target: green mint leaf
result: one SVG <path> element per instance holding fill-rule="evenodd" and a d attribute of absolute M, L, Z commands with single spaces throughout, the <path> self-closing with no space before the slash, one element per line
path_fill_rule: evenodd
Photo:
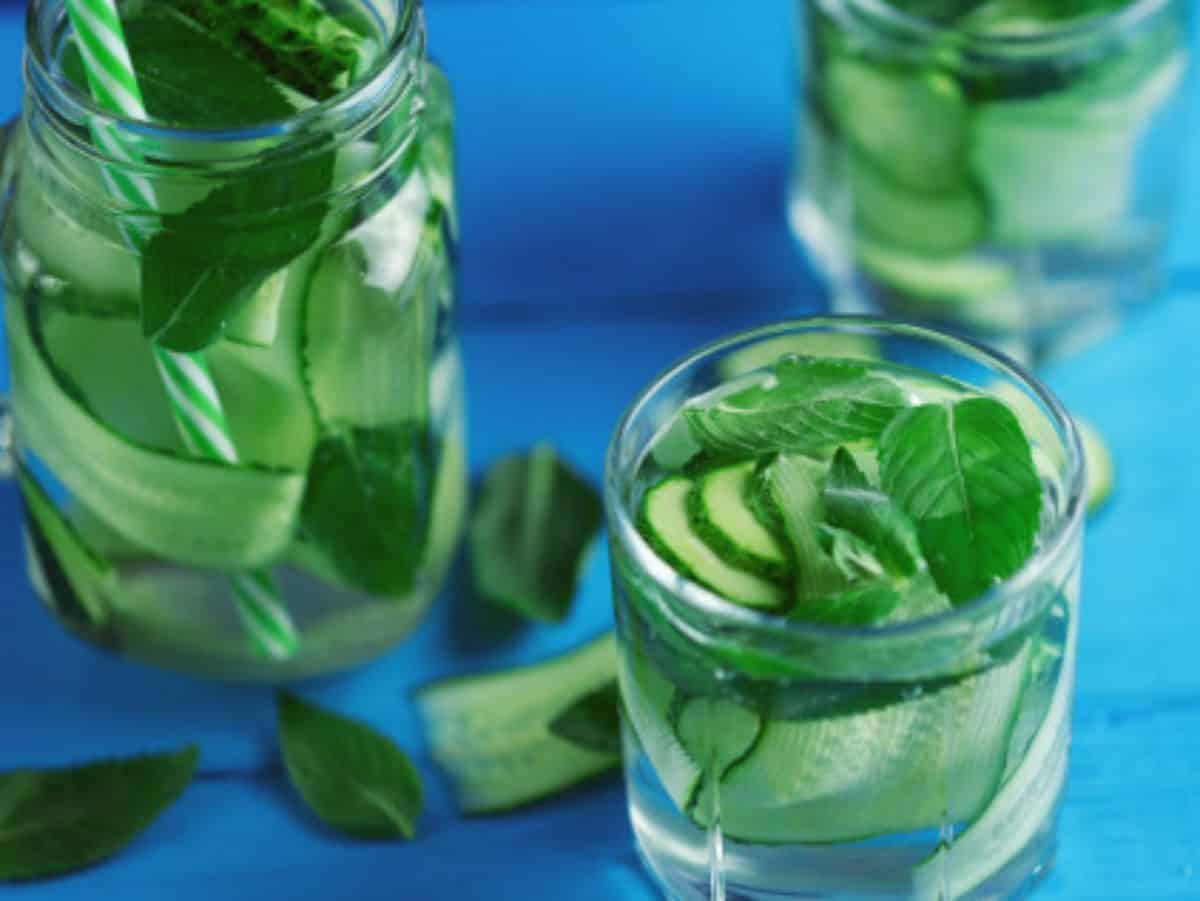
<path fill-rule="evenodd" d="M 768 495 L 768 502 L 773 508 L 772 518 L 779 522 L 793 552 L 795 571 L 795 597 L 801 606 L 806 600 L 840 590 L 845 584 L 844 577 L 822 546 L 819 527 L 824 516 L 822 500 L 823 465 L 802 456 L 780 454 L 764 472 L 764 482 Z"/>
<path fill-rule="evenodd" d="M 792 355 L 779 360 L 770 376 L 750 387 L 731 394 L 723 393 L 710 400 L 702 398 L 685 408 L 684 415 L 695 439 L 707 449 L 717 453 L 745 455 L 782 451 L 815 455 L 839 444 L 866 439 L 877 439 L 895 415 L 905 407 L 905 396 L 897 383 L 873 370 L 869 363 L 847 359 L 801 357 Z"/>
<path fill-rule="evenodd" d="M 973 397 L 955 402 L 917 406 L 899 415 L 882 437 L 880 448 L 881 479 L 886 492 L 915 523 L 922 550 L 937 583 L 955 604 L 971 599 L 1015 572 L 1030 555 L 1039 526 L 1041 487 L 1028 441 L 1010 408 L 993 398 Z"/>
<path fill-rule="evenodd" d="M 176 752 L 144 755 L 59 769 L 11 771 L 0 775 L 0 882 L 43 878 L 75 871 L 115 855 L 145 829 L 183 792 L 192 779 L 199 752 L 191 746 Z"/>
<path fill-rule="evenodd" d="M 920 572 L 910 579 L 897 581 L 886 578 L 863 582 L 818 598 L 812 598 L 796 607 L 789 616 L 794 619 L 826 625 L 859 627 L 906 621 L 937 614 L 950 609 L 951 605 L 928 572 Z"/>
<path fill-rule="evenodd" d="M 889 497 L 873 485 L 859 467 L 851 453 L 842 447 L 835 454 L 823 489 L 823 500 L 827 523 L 860 537 L 872 549 L 875 557 L 889 576 L 909 577 L 924 565 L 920 544 L 915 527 L 907 515 L 895 505 Z"/>
<path fill-rule="evenodd" d="M 277 715 L 281 748 L 289 779 L 316 817 L 335 830 L 359 838 L 413 838 L 422 803 L 422 789 L 419 776 L 406 755 L 387 737 L 364 724 L 326 711 L 286 691 L 277 695 Z"/>
<path fill-rule="evenodd" d="M 849 583 L 881 578 L 887 575 L 883 565 L 879 560 L 874 547 L 854 533 L 823 523 L 818 527 L 822 548 L 828 554 L 839 571 Z"/>
<path fill-rule="evenodd" d="M 620 698 L 617 683 L 613 681 L 605 686 L 584 696 L 554 717 L 549 724 L 550 731 L 560 738 L 586 750 L 617 755 L 621 754 L 620 713 Z"/>
<path fill-rule="evenodd" d="M 196 27 L 168 3 L 146 3 L 141 15 L 128 18 L 124 28 L 127 42 L 148 113 L 156 120 L 182 126 L 213 128 L 233 128 L 280 120 L 293 114 L 295 108 L 257 65 L 231 52 L 231 48 L 210 33 Z M 78 52 L 72 43 L 73 57 L 78 60 Z"/>
<path fill-rule="evenodd" d="M 307 487 L 301 510 L 301 536 L 306 543 L 319 549 L 346 582 L 376 596 L 401 597 L 411 590 L 424 553 L 429 516 L 429 485 L 431 468 L 422 430 L 412 424 L 375 429 L 355 428 L 325 436 L 316 447 L 309 470 Z"/>
<path fill-rule="evenodd" d="M 172 0 L 172 6 L 222 43 L 290 87 L 316 100 L 325 100 L 347 87 L 356 73 L 365 68 L 369 62 L 366 37 L 331 14 L 316 0 L 289 0 L 285 2 L 266 0 Z"/>
<path fill-rule="evenodd" d="M 162 229 L 151 238 L 144 252 L 142 271 L 142 325 L 145 336 L 175 352 L 198 352 L 221 337 L 225 328 L 269 276 L 295 259 L 317 241 L 328 208 L 323 199 L 333 179 L 333 155 L 320 152 L 309 159 L 288 165 L 267 165 L 223 185 L 184 212 L 161 217 Z"/>
<path fill-rule="evenodd" d="M 561 621 L 569 611 L 584 557 L 602 523 L 602 505 L 595 489 L 563 463 L 549 446 L 539 445 L 530 454 L 509 456 L 497 462 L 487 475 L 468 531 L 475 586 L 481 595 L 531 618 L 552 622 Z"/>

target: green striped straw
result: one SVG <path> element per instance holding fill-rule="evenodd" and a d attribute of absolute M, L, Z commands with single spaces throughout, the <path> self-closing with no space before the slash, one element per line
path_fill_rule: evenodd
<path fill-rule="evenodd" d="M 143 121 L 148 119 L 114 0 L 66 0 L 66 9 L 75 32 L 93 98 L 104 110 Z M 154 345 L 157 368 L 168 395 L 176 424 L 189 451 L 204 458 L 236 465 L 238 458 L 216 385 L 201 354 L 178 354 Z M 273 578 L 266 570 L 233 574 L 230 578 L 240 620 L 258 652 L 276 660 L 292 657 L 299 643 L 298 633 L 283 603 Z M 117 198 L 141 208 L 156 209 L 157 203 L 152 184 L 141 176 L 106 165 L 102 172 L 108 190 Z M 126 143 L 114 128 L 94 122 L 91 129 L 94 141 L 108 156 L 132 166 L 142 161 L 140 154 Z M 143 250 L 149 236 L 143 226 L 122 228 L 127 240 L 134 249 Z"/>

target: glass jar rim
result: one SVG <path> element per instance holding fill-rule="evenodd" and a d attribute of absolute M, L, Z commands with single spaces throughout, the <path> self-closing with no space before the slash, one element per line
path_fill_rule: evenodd
<path fill-rule="evenodd" d="M 1020 597 L 1037 584 L 1042 572 L 1065 553 L 1081 526 L 1085 510 L 1086 476 L 1081 440 L 1073 419 L 1056 396 L 1023 366 L 1005 354 L 975 340 L 914 324 L 870 316 L 824 315 L 781 322 L 721 337 L 676 360 L 649 382 L 623 413 L 610 439 L 605 461 L 604 498 L 611 540 L 619 543 L 635 564 L 664 594 L 677 597 L 695 612 L 711 615 L 730 625 L 762 629 L 790 637 L 820 641 L 856 641 L 871 642 L 922 636 L 973 616 L 984 616 L 1004 610 L 1007 598 Z M 1043 541 L 1014 574 L 971 600 L 933 616 L 868 627 L 822 625 L 795 620 L 738 605 L 682 575 L 653 549 L 637 528 L 624 496 L 619 450 L 632 424 L 664 385 L 688 369 L 729 349 L 797 332 L 847 331 L 899 336 L 929 342 L 957 354 L 981 360 L 997 372 L 1017 381 L 1043 404 L 1062 433 L 1065 455 L 1066 504 L 1042 535 Z"/>
<path fill-rule="evenodd" d="M 64 77 L 46 53 L 50 48 L 39 31 L 43 0 L 32 0 L 26 19 L 25 66 L 27 83 L 34 84 L 42 102 L 64 119 L 89 122 L 100 128 L 130 134 L 140 141 L 193 142 L 197 144 L 296 140 L 302 143 L 313 133 L 345 133 L 356 130 L 380 108 L 379 98 L 396 93 L 396 85 L 404 80 L 404 70 L 423 58 L 424 36 L 420 0 L 398 0 L 401 7 L 386 46 L 367 74 L 332 96 L 283 118 L 249 125 L 227 127 L 181 126 L 118 114 L 101 107 L 90 95 Z"/>
<path fill-rule="evenodd" d="M 845 6 L 875 22 L 888 26 L 903 36 L 926 41 L 949 36 L 972 49 L 985 50 L 1055 51 L 1064 41 L 1070 44 L 1103 36 L 1116 31 L 1132 29 L 1170 5 L 1175 0 L 1133 0 L 1125 6 L 1100 15 L 1069 20 L 1032 34 L 984 34 L 966 31 L 947 23 L 942 23 L 901 10 L 889 0 L 842 0 Z"/>

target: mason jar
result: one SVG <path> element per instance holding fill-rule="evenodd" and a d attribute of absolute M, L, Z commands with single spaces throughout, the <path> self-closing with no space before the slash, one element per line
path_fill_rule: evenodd
<path fill-rule="evenodd" d="M 932 323 L 970 334 L 1034 362 L 1069 349 L 1113 327 L 1128 307 L 1155 298 L 1166 286 L 1166 252 L 1173 224 L 1188 130 L 1193 6 L 1188 0 L 1132 0 L 1089 11 L 1079 4 L 925 4 L 902 0 L 802 0 L 797 4 L 801 91 L 797 101 L 797 152 L 789 207 L 793 228 L 830 285 L 838 313 L 877 313 Z"/>
<path fill-rule="evenodd" d="M 427 58 L 420 0 L 371 0 L 310 6 L 322 34 L 335 33 L 356 68 L 310 98 L 295 86 L 315 58 L 264 44 L 270 72 L 260 76 L 249 53 L 212 67 L 203 55 L 230 44 L 227 32 L 188 21 L 188 33 L 167 20 L 189 4 L 119 4 L 126 39 L 144 89 L 147 116 L 115 115 L 91 99 L 75 34 L 61 0 L 36 0 L 27 21 L 24 106 L 7 147 L 0 226 L 12 411 L 29 577 L 35 592 L 63 626 L 84 640 L 136 659 L 213 678 L 278 682 L 345 668 L 388 650 L 411 630 L 437 594 L 456 546 L 464 515 L 465 471 L 460 359 L 453 322 L 455 222 L 451 103 L 446 78 Z M 195 62 L 187 78 L 239 83 L 222 108 L 162 88 Z M 283 114 L 263 121 L 248 97 L 284 98 Z"/>

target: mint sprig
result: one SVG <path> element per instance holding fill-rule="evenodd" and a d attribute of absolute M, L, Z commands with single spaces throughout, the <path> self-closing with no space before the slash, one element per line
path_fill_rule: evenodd
<path fill-rule="evenodd" d="M 422 804 L 422 789 L 419 776 L 405 754 L 387 737 L 363 724 L 324 710 L 286 691 L 277 696 L 279 735 L 285 765 L 292 784 L 312 811 L 331 828 L 359 838 L 413 838 Z"/>
<path fill-rule="evenodd" d="M 823 498 L 827 522 L 860 538 L 871 547 L 882 569 L 893 577 L 910 577 L 924 565 L 918 537 L 912 521 L 884 492 L 872 484 L 848 450 L 839 447 L 832 461 L 823 491 Z"/>
<path fill-rule="evenodd" d="M 903 412 L 886 430 L 879 445 L 881 478 L 885 491 L 915 523 L 923 552 L 936 582 L 955 604 L 971 599 L 1016 571 L 1033 551 L 1041 510 L 1041 486 L 1028 441 L 1015 415 L 1003 403 L 988 397 L 972 397 L 951 402 L 921 405 Z"/>
<path fill-rule="evenodd" d="M 20 881 L 59 875 L 81 869 L 115 855 L 147 827 L 183 792 L 193 777 L 199 751 L 191 746 L 175 752 L 145 755 L 56 769 L 23 769 L 0 774 L 0 881 Z"/>
<path fill-rule="evenodd" d="M 734 393 L 719 393 L 710 399 L 701 399 L 686 407 L 683 414 L 694 438 L 706 449 L 719 454 L 745 456 L 781 451 L 814 455 L 822 454 L 840 444 L 877 438 L 906 403 L 899 385 L 866 362 L 846 359 L 801 357 L 793 355 L 782 358 L 769 374 L 750 387 Z"/>

